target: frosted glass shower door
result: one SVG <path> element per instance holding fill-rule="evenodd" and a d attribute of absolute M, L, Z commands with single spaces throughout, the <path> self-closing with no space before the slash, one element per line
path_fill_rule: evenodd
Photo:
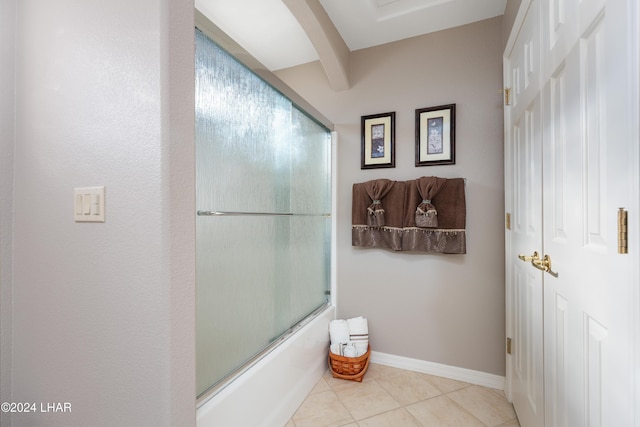
<path fill-rule="evenodd" d="M 197 390 L 200 395 L 226 378 L 267 347 L 290 328 L 326 302 L 329 285 L 330 235 L 330 133 L 294 106 L 289 100 L 235 60 L 200 32 L 196 30 L 196 115 L 197 267 Z"/>

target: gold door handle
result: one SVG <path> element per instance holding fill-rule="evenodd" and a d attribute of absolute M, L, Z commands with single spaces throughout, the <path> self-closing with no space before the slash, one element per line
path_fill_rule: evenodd
<path fill-rule="evenodd" d="M 531 260 L 532 265 L 538 269 L 543 271 L 546 272 L 550 270 L 550 259 L 548 255 L 544 255 L 546 256 L 541 260 L 539 259 L 535 259 Z"/>
<path fill-rule="evenodd" d="M 521 261 L 529 262 L 530 260 L 532 263 L 536 260 L 539 260 L 539 255 L 537 251 L 534 251 L 532 255 L 531 256 L 527 256 L 523 254 L 519 254 L 518 257 Z"/>
<path fill-rule="evenodd" d="M 558 273 L 553 271 L 551 265 L 551 259 L 549 255 L 545 255 L 544 258 L 540 259 L 538 252 L 535 250 L 531 256 L 527 256 L 523 254 L 519 254 L 518 257 L 521 261 L 530 262 L 536 268 L 544 272 L 548 273 L 554 277 L 558 278 Z"/>
<path fill-rule="evenodd" d="M 543 259 L 542 260 L 538 259 L 537 260 L 535 259 L 531 261 L 532 265 L 538 269 L 548 273 L 554 277 L 558 277 L 558 273 L 552 271 L 551 263 L 551 259 L 549 255 L 545 255 Z"/>

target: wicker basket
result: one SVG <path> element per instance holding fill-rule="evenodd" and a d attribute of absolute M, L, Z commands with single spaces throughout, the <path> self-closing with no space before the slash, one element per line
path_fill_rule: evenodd
<path fill-rule="evenodd" d="M 343 379 L 361 382 L 368 368 L 371 349 L 369 345 L 366 353 L 364 355 L 357 357 L 348 357 L 337 355 L 329 351 L 329 359 L 328 357 L 329 364 L 333 377 Z"/>

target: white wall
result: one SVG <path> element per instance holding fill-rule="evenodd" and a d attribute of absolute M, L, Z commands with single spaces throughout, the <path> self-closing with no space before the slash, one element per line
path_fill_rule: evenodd
<path fill-rule="evenodd" d="M 504 215 L 502 94 L 502 17 L 376 47 L 352 52 L 350 59 L 352 88 L 339 92 L 331 90 L 320 64 L 316 62 L 280 71 L 276 74 L 333 122 L 339 135 L 337 275 L 338 297 L 338 317 L 365 316 L 369 318 L 371 344 L 374 351 L 500 375 L 505 374 L 504 337 Z M 435 255 L 351 247 L 351 184 L 378 178 L 405 180 L 430 175 L 467 178 L 467 255 Z M 414 167 L 415 109 L 451 103 L 457 104 L 456 164 L 448 166 Z M 360 116 L 396 111 L 396 167 L 391 169 L 360 170 Z"/>
<path fill-rule="evenodd" d="M 3 271 L 2 291 L 12 291 L 12 401 L 26 402 L 70 402 L 72 411 L 64 414 L 14 414 L 13 426 L 39 425 L 56 426 L 186 426 L 195 424 L 194 302 L 193 65 L 193 2 L 188 0 L 153 0 L 69 1 L 2 0 L 2 29 L 11 18 L 3 13 L 17 6 L 16 42 L 15 125 L 13 204 L 13 282 L 7 285 Z M 74 223 L 72 215 L 73 187 L 106 185 L 106 223 Z M 11 77 L 2 73 L 1 87 L 11 86 Z M 9 191 L 2 187 L 3 215 Z M 10 129 L 2 148 L 11 150 Z M 2 113 L 13 108 L 3 96 Z M 6 330 L 3 322 L 3 364 L 4 368 Z M 7 57 L 11 65 L 11 52 L 2 52 L 2 64 Z M 3 371 L 2 394 L 8 393 Z M 3 223 L 2 248 L 7 242 Z M 11 174 L 2 167 L 2 180 Z M 2 251 L 3 265 L 9 255 Z"/>

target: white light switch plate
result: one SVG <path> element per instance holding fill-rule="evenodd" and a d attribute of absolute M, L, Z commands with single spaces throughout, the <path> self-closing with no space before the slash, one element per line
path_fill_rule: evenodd
<path fill-rule="evenodd" d="M 100 186 L 98 187 L 82 187 L 74 189 L 74 220 L 77 222 L 105 222 L 105 186 Z"/>

